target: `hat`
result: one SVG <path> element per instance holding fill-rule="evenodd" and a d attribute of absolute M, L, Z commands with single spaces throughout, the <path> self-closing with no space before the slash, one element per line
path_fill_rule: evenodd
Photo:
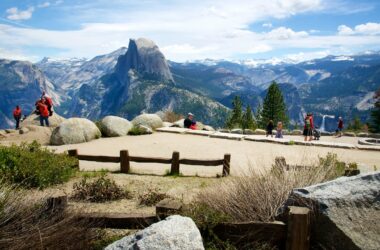
<path fill-rule="evenodd" d="M 188 116 L 194 116 L 194 114 L 190 113 L 188 113 Z"/>

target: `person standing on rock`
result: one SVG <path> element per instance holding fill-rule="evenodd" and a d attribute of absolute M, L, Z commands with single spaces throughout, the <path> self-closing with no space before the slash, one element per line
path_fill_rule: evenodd
<path fill-rule="evenodd" d="M 184 121 L 184 128 L 186 128 L 190 129 L 195 130 L 197 129 L 196 125 L 196 121 L 194 119 L 194 115 L 192 113 L 188 113 L 188 115 L 186 119 Z"/>
<path fill-rule="evenodd" d="M 339 117 L 337 130 L 336 131 L 336 135 L 337 137 L 341 137 L 342 135 L 342 131 L 344 127 L 344 125 L 342 117 Z"/>
<path fill-rule="evenodd" d="M 52 110 L 53 106 L 53 102 L 51 97 L 48 95 L 47 95 L 45 91 L 42 94 L 41 99 L 43 99 L 45 103 L 45 105 L 47 105 L 49 113 L 49 116 L 52 116 L 53 112 Z"/>
<path fill-rule="evenodd" d="M 21 108 L 17 105 L 13 112 L 13 116 L 16 122 L 16 124 L 15 129 L 19 129 L 20 121 L 22 116 L 22 112 Z"/>
<path fill-rule="evenodd" d="M 43 98 L 42 100 L 38 102 L 38 109 L 40 116 L 40 125 L 43 126 L 44 126 L 44 122 L 46 126 L 49 127 L 49 113 L 48 106 L 44 103 L 46 102 Z"/>
<path fill-rule="evenodd" d="M 277 125 L 276 134 L 275 138 L 283 138 L 282 129 L 283 131 L 283 126 L 282 122 L 278 122 Z"/>
<path fill-rule="evenodd" d="M 267 125 L 266 130 L 266 137 L 268 137 L 268 135 L 271 135 L 271 138 L 273 138 L 273 131 L 274 125 L 273 120 L 270 120 Z"/>

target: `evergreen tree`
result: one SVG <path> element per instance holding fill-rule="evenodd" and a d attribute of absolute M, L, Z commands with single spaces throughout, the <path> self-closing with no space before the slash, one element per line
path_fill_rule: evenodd
<path fill-rule="evenodd" d="M 252 111 L 250 105 L 248 105 L 242 119 L 242 128 L 245 129 L 250 129 L 254 130 L 256 127 L 255 120 L 254 122 Z"/>
<path fill-rule="evenodd" d="M 371 120 L 370 127 L 370 131 L 376 133 L 380 133 L 380 88 L 376 93 L 374 97 L 376 101 L 375 104 L 375 105 L 371 113 Z"/>
<path fill-rule="evenodd" d="M 261 104 L 259 104 L 256 110 L 255 117 L 256 122 L 258 127 L 261 128 L 265 128 L 266 124 L 264 127 L 263 125 L 261 113 L 262 113 L 262 108 Z"/>
<path fill-rule="evenodd" d="M 271 120 L 273 120 L 274 124 L 278 124 L 276 123 L 280 121 L 285 125 L 287 125 L 288 121 L 288 119 L 286 113 L 286 107 L 281 91 L 278 86 L 276 82 L 272 82 L 268 89 L 268 92 L 264 100 L 263 104 L 263 108 L 261 114 L 262 117 L 261 122 L 261 127 L 265 127 L 267 123 Z"/>
<path fill-rule="evenodd" d="M 230 129 L 237 128 L 241 127 L 242 121 L 242 115 L 243 117 L 242 110 L 242 102 L 239 96 L 235 96 L 232 103 L 233 109 L 229 116 L 226 123 L 226 127 Z"/>

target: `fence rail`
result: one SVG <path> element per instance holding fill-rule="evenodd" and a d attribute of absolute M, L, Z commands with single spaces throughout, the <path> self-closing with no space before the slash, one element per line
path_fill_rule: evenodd
<path fill-rule="evenodd" d="M 128 173 L 130 170 L 130 162 L 147 163 L 152 163 L 171 164 L 170 174 L 175 175 L 180 174 L 180 164 L 189 165 L 214 166 L 223 165 L 222 176 L 224 177 L 230 175 L 230 168 L 231 154 L 225 154 L 223 159 L 210 160 L 206 160 L 188 159 L 186 158 L 180 159 L 180 153 L 175 151 L 172 155 L 172 158 L 149 157 L 131 156 L 127 150 L 120 150 L 120 156 L 106 156 L 84 155 L 78 154 L 78 149 L 74 149 L 68 151 L 69 156 L 75 157 L 79 160 L 101 162 L 120 163 L 120 171 L 123 173 Z"/>

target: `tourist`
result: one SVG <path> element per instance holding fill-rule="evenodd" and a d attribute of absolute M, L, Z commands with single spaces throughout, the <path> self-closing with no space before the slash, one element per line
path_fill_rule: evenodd
<path fill-rule="evenodd" d="M 40 125 L 43 126 L 44 126 L 44 122 L 46 126 L 49 127 L 49 111 L 47 105 L 45 104 L 46 102 L 47 101 L 43 98 L 42 100 L 38 102 L 38 109 L 40 117 Z"/>
<path fill-rule="evenodd" d="M 45 105 L 47 105 L 49 113 L 49 116 L 52 116 L 53 112 L 52 109 L 53 105 L 52 98 L 48 95 L 45 93 L 45 90 L 42 94 L 41 99 L 43 99 L 45 103 Z"/>
<path fill-rule="evenodd" d="M 283 131 L 283 126 L 282 122 L 278 122 L 277 125 L 276 134 L 275 138 L 283 138 L 282 129 Z"/>
<path fill-rule="evenodd" d="M 344 126 L 342 117 L 339 117 L 338 123 L 338 127 L 336 131 L 336 135 L 337 137 L 341 137 L 342 135 L 342 131 Z"/>
<path fill-rule="evenodd" d="M 192 113 L 188 113 L 188 115 L 186 119 L 184 121 L 184 127 L 190 129 L 195 130 L 197 129 L 196 125 L 196 121 L 194 119 L 194 115 Z"/>
<path fill-rule="evenodd" d="M 16 122 L 16 124 L 15 129 L 19 129 L 20 121 L 22 116 L 22 112 L 21 108 L 17 105 L 13 112 L 13 116 Z"/>
<path fill-rule="evenodd" d="M 313 139 L 312 136 L 314 126 L 313 125 L 313 120 L 311 112 L 306 115 L 304 122 L 305 121 L 303 134 L 305 138 L 304 140 L 307 141 L 311 141 Z"/>
<path fill-rule="evenodd" d="M 274 125 L 273 120 L 270 120 L 267 125 L 266 130 L 266 137 L 268 137 L 268 135 L 271 135 L 272 139 L 273 137 L 273 131 Z"/>

